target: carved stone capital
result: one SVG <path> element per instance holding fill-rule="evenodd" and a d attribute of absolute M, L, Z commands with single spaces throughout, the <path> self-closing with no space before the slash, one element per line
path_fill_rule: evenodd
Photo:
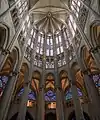
<path fill-rule="evenodd" d="M 85 76 L 85 74 L 89 75 L 90 73 L 90 69 L 88 68 L 82 71 Z"/>
<path fill-rule="evenodd" d="M 30 83 L 30 81 L 28 81 L 24 83 L 24 86 L 28 86 Z"/>
<path fill-rule="evenodd" d="M 2 49 L 2 54 L 5 55 L 10 54 L 10 51 L 7 49 Z"/>
<path fill-rule="evenodd" d="M 42 85 L 39 87 L 39 91 L 43 91 L 41 90 L 45 88 L 45 87 L 46 86 Z"/>
<path fill-rule="evenodd" d="M 19 72 L 17 71 L 12 71 L 11 75 L 12 73 L 12 76 L 17 76 Z"/>
<path fill-rule="evenodd" d="M 100 46 L 96 46 L 96 47 L 91 48 L 89 51 L 93 53 L 97 53 L 98 51 L 99 48 L 100 50 Z"/>
<path fill-rule="evenodd" d="M 55 92 L 57 89 L 61 91 L 62 89 L 59 85 L 55 85 Z"/>

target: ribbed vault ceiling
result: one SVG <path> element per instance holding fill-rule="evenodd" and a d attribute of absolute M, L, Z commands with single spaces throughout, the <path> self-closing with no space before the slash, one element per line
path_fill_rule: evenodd
<path fill-rule="evenodd" d="M 64 25 L 66 25 L 67 15 L 66 7 L 63 3 L 62 1 L 58 0 L 38 0 L 36 4 L 34 5 L 33 6 L 30 10 L 30 13 L 32 13 L 32 21 L 34 21 L 34 26 L 39 29 L 38 30 L 42 31 L 41 30 L 45 32 L 46 33 L 51 32 L 55 33 L 54 32 L 62 29 L 60 28 Z"/>

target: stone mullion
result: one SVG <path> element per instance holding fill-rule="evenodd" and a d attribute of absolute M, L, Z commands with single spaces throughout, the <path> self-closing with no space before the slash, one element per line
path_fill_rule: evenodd
<path fill-rule="evenodd" d="M 82 61 L 79 57 L 77 53 L 77 50 L 74 39 L 73 40 L 72 44 L 74 49 L 74 50 L 76 54 L 77 61 L 79 65 L 81 70 L 82 70 L 83 74 L 84 81 L 86 89 L 87 89 L 88 97 L 89 95 L 90 102 L 92 102 L 94 106 L 97 106 L 95 107 L 99 110 L 97 111 L 100 111 L 100 101 L 99 103 L 100 99 L 98 95 L 98 93 L 94 84 L 93 80 L 90 80 L 89 74 L 90 75 L 91 74 L 89 70 L 83 65 Z M 93 117 L 97 115 L 98 117 L 99 115 L 99 113 L 98 112 L 94 113 L 96 112 L 94 111 L 95 112 L 91 111 L 91 107 L 89 111 L 90 113 Z"/>

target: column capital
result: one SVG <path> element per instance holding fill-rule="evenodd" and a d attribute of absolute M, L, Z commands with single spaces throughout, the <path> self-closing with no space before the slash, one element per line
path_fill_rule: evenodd
<path fill-rule="evenodd" d="M 59 89 L 61 92 L 62 88 L 58 85 L 55 85 L 55 90 Z"/>
<path fill-rule="evenodd" d="M 16 76 L 20 73 L 19 72 L 15 70 L 16 71 L 12 71 L 10 75 L 11 76 Z"/>
<path fill-rule="evenodd" d="M 24 82 L 24 86 L 28 86 L 31 82 L 32 81 L 26 81 L 28 82 Z"/>
<path fill-rule="evenodd" d="M 7 49 L 5 49 L 1 48 L 2 54 L 5 55 L 10 54 L 10 51 Z"/>
<path fill-rule="evenodd" d="M 88 68 L 82 71 L 85 76 L 85 74 L 89 75 L 90 73 L 90 69 Z"/>
<path fill-rule="evenodd" d="M 45 88 L 45 85 L 41 85 L 39 88 L 39 91 L 43 91 L 41 90 Z"/>
<path fill-rule="evenodd" d="M 99 48 L 100 50 L 100 46 L 98 46 L 90 48 L 89 52 L 92 53 L 90 52 L 94 53 L 97 53 L 98 51 Z"/>

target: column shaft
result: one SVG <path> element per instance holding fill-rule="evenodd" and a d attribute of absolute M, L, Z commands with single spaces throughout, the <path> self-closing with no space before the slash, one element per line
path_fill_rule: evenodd
<path fill-rule="evenodd" d="M 28 95 L 29 91 L 30 82 L 26 83 L 25 82 L 24 88 L 24 93 L 22 95 L 21 103 L 20 104 L 19 111 L 18 115 L 17 120 L 25 120 L 27 108 Z M 25 81 L 28 79 L 28 75 L 29 74 L 25 75 Z"/>
<path fill-rule="evenodd" d="M 25 78 L 24 77 L 25 84 L 24 89 L 24 93 L 22 97 L 22 99 L 20 105 L 18 116 L 17 120 L 25 120 L 25 119 L 27 108 L 28 95 L 30 88 L 31 81 L 32 79 L 32 75 L 34 67 L 34 60 L 36 52 L 37 40 L 36 38 L 35 41 L 32 35 L 32 40 L 33 38 L 34 42 L 33 48 L 31 52 L 30 62 L 29 73 L 28 71 L 24 74 Z"/>
<path fill-rule="evenodd" d="M 56 112 L 58 120 L 64 120 L 64 114 L 63 105 L 62 98 L 61 89 L 57 88 L 56 89 Z"/>
<path fill-rule="evenodd" d="M 65 31 L 64 31 L 62 31 L 63 42 L 64 46 L 64 54 L 67 65 L 67 69 L 69 81 L 71 85 L 72 95 L 74 105 L 76 117 L 77 120 L 84 120 L 83 111 L 79 100 L 78 93 L 76 85 L 76 79 L 74 74 L 70 68 L 69 63 L 69 59 L 70 51 L 67 49 L 65 40 L 64 35 L 63 33 L 65 32 L 66 35 L 66 37 L 68 41 L 69 46 L 70 46 L 69 39 L 66 32 Z"/>
<path fill-rule="evenodd" d="M 72 85 L 71 88 L 72 92 L 72 96 L 75 110 L 76 120 L 84 120 L 83 112 L 82 109 L 79 99 L 76 85 Z"/>
<path fill-rule="evenodd" d="M 11 100 L 12 96 L 15 86 L 17 78 L 18 75 L 14 73 L 13 75 L 9 77 L 7 85 L 1 99 L 0 104 L 0 120 L 5 120 L 6 118 L 9 107 Z"/>
<path fill-rule="evenodd" d="M 75 110 L 76 120 L 84 120 L 84 117 L 82 108 L 81 104 L 79 100 L 77 88 L 76 83 L 75 77 L 71 71 L 70 68 L 67 69 L 68 73 L 68 77 L 71 83 L 71 88 L 73 101 Z"/>
<path fill-rule="evenodd" d="M 44 97 L 44 87 L 40 89 L 38 96 L 38 104 L 37 102 L 38 106 L 37 104 L 38 110 L 37 120 L 44 120 L 45 110 L 44 111 L 45 106 Z"/>
<path fill-rule="evenodd" d="M 56 43 L 54 42 L 54 57 L 56 58 L 54 59 L 54 64 L 55 66 L 54 67 L 55 67 L 55 89 L 56 89 L 56 115 L 57 115 L 57 120 L 64 120 L 64 109 L 63 109 L 63 99 L 62 99 L 63 98 L 61 92 L 62 90 L 61 90 L 61 82 L 60 83 L 59 74 L 58 74 L 58 61 L 57 61 L 57 50 L 56 50 Z M 55 41 L 55 40 L 54 40 Z"/>

